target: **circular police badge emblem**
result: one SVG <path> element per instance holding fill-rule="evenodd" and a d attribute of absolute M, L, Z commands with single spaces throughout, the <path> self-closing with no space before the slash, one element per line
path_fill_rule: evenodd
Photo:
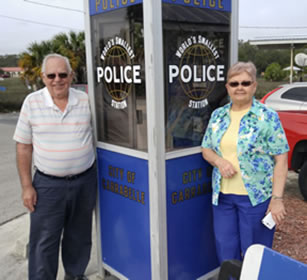
<path fill-rule="evenodd" d="M 169 83 L 171 84 L 179 79 L 180 84 L 186 96 L 190 97 L 189 106 L 190 108 L 199 109 L 204 107 L 208 104 L 207 97 L 211 94 L 215 87 L 217 82 L 221 82 L 225 81 L 225 66 L 216 62 L 220 56 L 216 48 L 212 42 L 203 36 L 199 35 L 200 36 L 192 36 L 186 39 L 179 47 L 175 55 L 180 59 L 178 65 L 169 65 Z"/>
<path fill-rule="evenodd" d="M 133 51 L 129 44 L 123 39 L 119 37 L 116 37 L 109 40 L 102 51 L 100 57 L 102 61 L 102 66 L 97 68 L 97 79 L 98 83 L 103 82 L 107 90 L 108 94 L 112 97 L 112 101 L 111 106 L 117 109 L 123 109 L 127 107 L 126 99 L 130 93 L 133 84 L 141 84 L 141 65 L 133 65 L 132 61 L 135 56 Z"/>

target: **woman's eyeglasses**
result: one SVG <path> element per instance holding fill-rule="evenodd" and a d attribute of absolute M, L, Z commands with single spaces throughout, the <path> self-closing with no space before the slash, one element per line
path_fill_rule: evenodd
<path fill-rule="evenodd" d="M 253 81 L 242 81 L 241 83 L 237 82 L 232 82 L 228 83 L 230 87 L 233 87 L 234 88 L 239 86 L 240 85 L 244 87 L 249 87 L 252 83 L 253 85 Z"/>
<path fill-rule="evenodd" d="M 56 78 L 57 74 L 59 78 L 64 79 L 68 77 L 68 73 L 62 73 L 54 74 L 56 73 L 52 73 L 50 74 L 46 74 L 46 77 L 51 80 Z"/>

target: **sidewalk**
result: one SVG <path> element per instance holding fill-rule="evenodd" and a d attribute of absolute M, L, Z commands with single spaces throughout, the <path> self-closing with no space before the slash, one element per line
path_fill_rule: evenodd
<path fill-rule="evenodd" d="M 29 214 L 25 214 L 0 226 L 0 271 L 1 279 L 10 280 L 23 280 L 27 279 L 27 263 L 26 254 L 29 231 Z M 96 230 L 95 225 L 93 225 L 93 244 L 91 258 L 85 274 L 90 280 L 102 279 L 97 276 L 98 267 L 97 264 L 97 253 Z M 58 275 L 57 280 L 64 280 L 64 271 L 60 258 Z M 110 280 L 115 278 L 108 277 Z"/>

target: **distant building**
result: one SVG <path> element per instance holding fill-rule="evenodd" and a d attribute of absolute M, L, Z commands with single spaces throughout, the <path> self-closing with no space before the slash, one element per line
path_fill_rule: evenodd
<path fill-rule="evenodd" d="M 279 49 L 290 48 L 290 73 L 289 80 L 290 78 L 290 83 L 292 83 L 294 71 L 293 66 L 294 68 L 294 48 L 302 47 L 306 46 L 307 42 L 307 40 L 306 36 L 301 37 L 297 36 L 289 36 L 279 37 L 271 36 L 269 37 L 265 37 L 249 41 L 250 44 L 258 46 L 259 48 L 270 49 Z"/>
<path fill-rule="evenodd" d="M 4 71 L 4 72 L 3 76 L 16 77 L 20 77 L 20 75 L 23 71 L 24 70 L 20 67 L 1 67 L 0 69 Z"/>

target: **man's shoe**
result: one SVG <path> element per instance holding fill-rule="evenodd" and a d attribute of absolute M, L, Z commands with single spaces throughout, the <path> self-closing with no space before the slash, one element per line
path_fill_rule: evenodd
<path fill-rule="evenodd" d="M 88 280 L 88 279 L 85 275 L 73 276 L 69 275 L 65 275 L 64 280 Z"/>

